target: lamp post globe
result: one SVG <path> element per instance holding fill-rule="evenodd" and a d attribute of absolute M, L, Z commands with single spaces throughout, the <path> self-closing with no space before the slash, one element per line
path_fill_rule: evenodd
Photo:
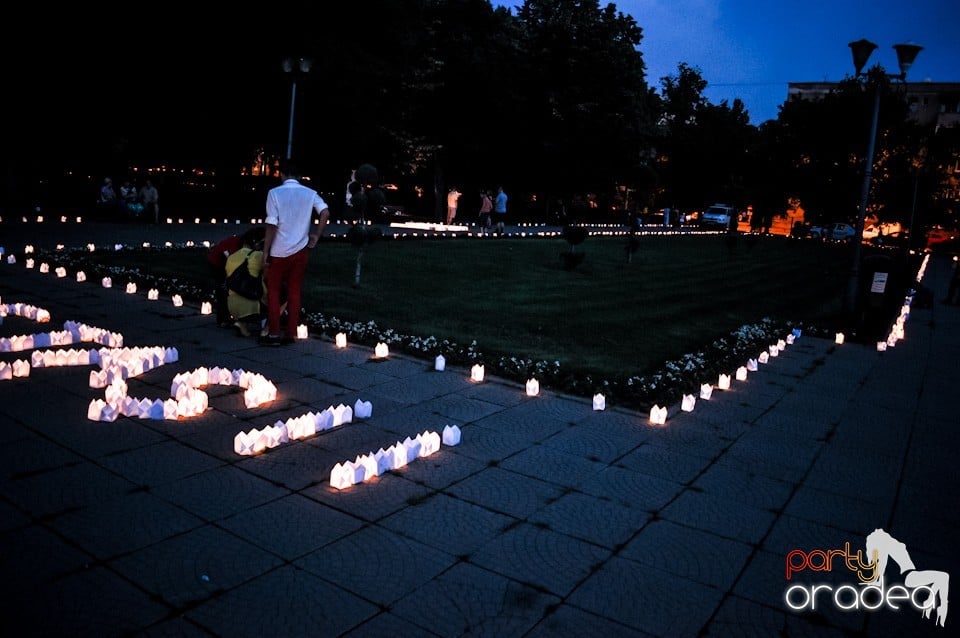
<path fill-rule="evenodd" d="M 860 40 L 849 43 L 855 68 L 856 76 L 860 76 L 867 61 L 873 52 L 878 46 L 874 43 L 865 39 Z"/>
<path fill-rule="evenodd" d="M 912 66 L 917 56 L 923 47 L 911 43 L 907 44 L 900 44 L 894 45 L 898 60 L 898 64 L 901 72 L 901 79 L 905 79 L 907 73 Z"/>

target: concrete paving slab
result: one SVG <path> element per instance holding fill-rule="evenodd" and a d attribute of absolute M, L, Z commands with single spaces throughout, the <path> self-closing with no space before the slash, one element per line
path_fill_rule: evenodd
<path fill-rule="evenodd" d="M 545 440 L 570 427 L 572 423 L 568 420 L 549 418 L 530 413 L 524 410 L 518 410 L 516 406 L 512 406 L 503 409 L 489 416 L 473 421 L 473 426 L 493 428 L 507 431 L 525 438 L 531 445 Z"/>
<path fill-rule="evenodd" d="M 567 602 L 571 605 L 645 632 L 663 636 L 694 636 L 713 614 L 722 599 L 722 591 L 623 558 L 613 557 L 567 598 Z"/>
<path fill-rule="evenodd" d="M 83 463 L 75 465 L 66 466 L 27 476 L 0 484 L 0 493 L 10 502 L 37 517 L 46 517 L 93 505 L 104 500 L 118 496 L 136 488 L 136 484 L 90 463 Z"/>
<path fill-rule="evenodd" d="M 250 543 L 225 530 L 212 526 L 203 526 L 169 538 L 140 550 L 113 560 L 109 565 L 156 598 L 179 610 L 184 610 L 210 598 L 217 598 L 224 592 L 280 566 L 283 562 L 270 546 L 262 547 Z"/>
<path fill-rule="evenodd" d="M 878 504 L 801 485 L 795 492 L 783 512 L 788 515 L 794 516 L 849 532 L 854 536 L 862 530 L 883 521 L 889 520 L 892 510 L 893 503 Z"/>
<path fill-rule="evenodd" d="M 188 611 L 186 616 L 217 635 L 241 638 L 254 638 L 266 635 L 275 635 L 293 638 L 308 638 L 317 635 L 318 630 L 331 635 L 338 635 L 355 627 L 374 617 L 377 612 L 377 607 L 314 575 L 291 566 L 285 566 L 212 599 Z"/>
<path fill-rule="evenodd" d="M 486 467 L 445 489 L 446 493 L 456 497 L 506 515 L 522 520 L 530 518 L 537 512 L 557 500 L 564 492 L 560 486 L 516 473 L 499 467 Z"/>
<path fill-rule="evenodd" d="M 326 483 L 317 484 L 301 491 L 304 495 L 341 511 L 370 522 L 376 522 L 412 504 L 416 504 L 435 493 L 431 488 L 402 477 L 403 470 L 387 473 L 344 490 L 339 490 Z"/>
<path fill-rule="evenodd" d="M 441 493 L 430 495 L 415 503 L 409 503 L 407 507 L 378 521 L 380 525 L 418 541 L 430 547 L 458 557 L 467 557 L 497 536 L 516 521 L 512 518 Z"/>
<path fill-rule="evenodd" d="M 49 522 L 49 527 L 103 561 L 146 547 L 171 536 L 189 531 L 201 525 L 203 520 L 180 509 L 145 491 L 136 491 L 64 514 Z"/>
<path fill-rule="evenodd" d="M 709 495 L 715 495 L 759 509 L 779 512 L 790 498 L 795 486 L 783 480 L 771 478 L 754 472 L 739 469 L 720 463 L 716 463 L 708 468 L 693 482 L 693 489 L 700 490 Z"/>
<path fill-rule="evenodd" d="M 527 517 L 529 522 L 615 551 L 636 534 L 653 516 L 639 507 L 626 507 L 618 503 L 584 494 L 580 492 L 570 491 L 535 511 Z"/>
<path fill-rule="evenodd" d="M 4 573 L 15 577 L 0 579 L 0 593 L 5 601 L 36 589 L 41 590 L 48 585 L 73 573 L 87 569 L 95 562 L 94 557 L 70 540 L 38 523 L 31 523 L 28 518 L 15 528 L 5 529 L 0 535 L 4 550 L 0 555 L 0 567 Z M 10 610 L 5 602 L 4 611 Z"/>
<path fill-rule="evenodd" d="M 458 559 L 447 553 L 379 525 L 368 525 L 341 535 L 339 539 L 298 559 L 295 565 L 341 587 L 385 609 L 389 609 L 393 603 L 408 595 L 457 563 Z"/>
<path fill-rule="evenodd" d="M 727 636 L 751 637 L 760 638 L 776 635 L 783 635 L 785 631 L 786 621 L 785 615 L 773 609 L 733 596 L 728 596 L 723 602 L 713 618 L 705 635 L 714 637 Z"/>
<path fill-rule="evenodd" d="M 569 397 L 544 388 L 539 397 L 526 397 L 522 384 L 494 377 L 472 383 L 465 367 L 436 372 L 431 362 L 398 353 L 377 361 L 368 347 L 335 348 L 328 335 L 269 349 L 219 327 L 190 303 L 183 308 L 94 282 L 81 284 L 2 263 L 0 293 L 4 302 L 33 302 L 52 311 L 50 327 L 12 316 L 0 324 L 0 336 L 50 329 L 72 319 L 121 332 L 127 344 L 178 347 L 181 360 L 128 381 L 133 393 L 166 398 L 174 374 L 206 365 L 257 371 L 279 385 L 281 397 L 267 406 L 247 409 L 237 388 L 209 387 L 210 409 L 200 416 L 164 422 L 120 417 L 113 423 L 87 420 L 87 405 L 104 392 L 88 386 L 90 367 L 33 369 L 29 378 L 0 381 L 0 425 L 6 436 L 0 455 L 0 548 L 0 590 L 15 622 L 38 619 L 31 630 L 56 635 L 162 636 L 315 635 L 319 625 L 332 635 L 503 636 L 612 635 L 622 636 L 791 635 L 829 636 L 946 635 L 918 613 L 791 612 L 784 602 L 786 554 L 795 549 L 863 548 L 866 533 L 883 527 L 904 543 L 918 569 L 960 573 L 953 548 L 958 520 L 952 459 L 960 445 L 955 391 L 960 309 L 938 303 L 912 309 L 906 339 L 882 354 L 873 347 L 804 336 L 749 377 L 685 414 L 672 405 L 666 426 L 650 426 L 646 416 L 614 404 L 595 412 L 590 397 Z M 333 464 L 448 423 L 461 426 L 462 443 L 343 491 L 328 485 Z M 360 397 L 374 403 L 372 418 L 250 457 L 236 455 L 232 439 L 240 432 Z M 181 226 L 114 229 L 156 241 L 198 234 Z M 942 294 L 950 274 L 950 262 L 932 261 L 924 283 Z M 30 353 L 0 352 L 0 362 L 29 357 Z M 40 241 L 56 242 L 45 225 Z M 44 616 L 48 600 L 60 605 Z M 204 226 L 218 236 L 226 227 Z"/>
<path fill-rule="evenodd" d="M 475 460 L 456 455 L 448 448 L 441 448 L 438 452 L 428 457 L 421 457 L 401 469 L 403 478 L 436 490 L 444 490 L 481 471 L 487 465 Z"/>
<path fill-rule="evenodd" d="M 552 613 L 547 616 L 529 633 L 525 635 L 531 638 L 545 638 L 559 636 L 586 636 L 591 635 L 614 636 L 625 638 L 648 638 L 652 635 L 577 608 L 566 604 L 561 604 L 554 609 Z"/>
<path fill-rule="evenodd" d="M 660 515 L 666 520 L 708 531 L 712 533 L 748 544 L 756 544 L 762 539 L 776 519 L 774 514 L 766 510 L 752 508 L 720 496 L 689 490 L 681 494 L 661 511 Z"/>
<path fill-rule="evenodd" d="M 666 520 L 654 520 L 644 528 L 622 548 L 618 555 L 623 558 L 633 560 L 644 565 L 668 572 L 687 579 L 726 591 L 731 588 L 753 551 L 752 546 L 701 530 L 673 523 Z"/>
<path fill-rule="evenodd" d="M 152 492 L 208 521 L 215 521 L 248 508 L 256 506 L 284 495 L 288 492 L 274 483 L 258 477 L 235 466 L 222 466 L 154 487 Z"/>
<path fill-rule="evenodd" d="M 245 510 L 220 521 L 221 526 L 257 546 L 266 548 L 289 561 L 302 557 L 365 526 L 363 521 L 297 494 L 292 494 L 251 509 Z"/>
<path fill-rule="evenodd" d="M 543 445 L 532 445 L 501 461 L 500 467 L 528 476 L 551 482 L 563 487 L 574 488 L 590 481 L 607 468 L 606 464 L 589 458 L 568 453 Z"/>
<path fill-rule="evenodd" d="M 596 544 L 585 542 L 573 536 L 554 530 L 542 523 L 531 523 L 520 522 L 506 530 L 468 556 L 470 563 L 514 579 L 560 597 L 565 597 L 586 578 L 609 558 L 611 551 Z"/>
<path fill-rule="evenodd" d="M 699 456 L 695 456 L 678 451 L 674 448 L 663 447 L 653 443 L 642 445 L 625 455 L 616 463 L 620 466 L 685 485 L 690 483 L 708 469 L 712 461 Z"/>
<path fill-rule="evenodd" d="M 628 456 L 641 445 L 635 433 L 619 434 L 615 432 L 606 432 L 599 428 L 585 426 L 580 422 L 571 427 L 568 427 L 545 439 L 540 443 L 545 446 L 594 461 L 609 464 Z"/>
<path fill-rule="evenodd" d="M 610 466 L 578 485 L 577 490 L 596 497 L 610 499 L 625 506 L 635 507 L 655 513 L 685 490 L 681 484 L 624 468 Z"/>
<path fill-rule="evenodd" d="M 336 464 L 346 461 L 342 452 L 325 447 L 323 441 L 315 440 L 296 440 L 241 460 L 234 464 L 244 471 L 262 478 L 273 484 L 295 491 L 328 481 L 331 470 Z M 236 457 L 231 446 L 230 453 Z"/>
<path fill-rule="evenodd" d="M 560 599 L 519 582 L 466 563 L 459 563 L 393 605 L 391 611 L 402 618 L 445 636 L 456 636 L 468 633 L 479 636 L 521 636 L 533 627 Z"/>
<path fill-rule="evenodd" d="M 102 458 L 100 462 L 103 466 L 147 488 L 182 478 L 200 472 L 224 465 L 223 461 L 215 457 L 196 450 L 185 449 L 177 441 L 164 441 L 135 449 L 115 453 Z"/>
<path fill-rule="evenodd" d="M 36 600 L 37 590 L 20 590 L 5 602 L 4 626 L 12 635 L 27 636 L 82 636 L 91 638 L 128 635 L 144 625 L 149 625 L 162 621 L 169 613 L 169 608 L 117 576 L 110 570 L 100 566 L 75 572 L 46 584 L 42 600 Z"/>

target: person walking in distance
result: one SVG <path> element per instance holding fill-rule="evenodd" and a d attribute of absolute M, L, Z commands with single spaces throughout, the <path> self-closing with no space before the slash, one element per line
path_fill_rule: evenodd
<path fill-rule="evenodd" d="M 481 193 L 481 206 L 479 210 L 479 234 L 482 236 L 486 236 L 487 232 L 491 225 L 491 216 L 493 209 L 493 202 L 490 191 L 484 189 Z"/>
<path fill-rule="evenodd" d="M 274 346 L 293 342 L 299 324 L 301 303 L 301 288 L 308 261 L 309 250 L 316 246 L 329 219 L 329 208 L 316 191 L 299 183 L 299 171 L 291 160 L 281 163 L 279 173 L 282 183 L 268 191 L 266 201 L 266 232 L 264 244 L 264 268 L 267 290 L 267 323 L 268 333 L 260 338 L 261 344 Z M 286 291 L 287 309 L 286 333 L 282 336 L 280 327 L 281 295 Z M 315 226 L 312 221 L 316 215 L 319 221 Z"/>
<path fill-rule="evenodd" d="M 503 237 L 505 230 L 505 221 L 507 210 L 507 202 L 508 198 L 501 185 L 498 189 L 497 195 L 494 202 L 494 213 L 496 220 L 496 232 L 499 237 Z"/>
<path fill-rule="evenodd" d="M 451 225 L 456 217 L 458 202 L 461 194 L 455 186 L 449 190 L 447 197 L 447 210 L 446 225 Z"/>

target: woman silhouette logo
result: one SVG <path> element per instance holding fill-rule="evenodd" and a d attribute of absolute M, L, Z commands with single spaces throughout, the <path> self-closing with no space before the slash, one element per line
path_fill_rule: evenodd
<path fill-rule="evenodd" d="M 907 551 L 905 544 L 899 541 L 883 530 L 878 528 L 869 534 L 866 539 L 867 556 L 877 562 L 876 581 L 882 582 L 883 576 L 888 560 L 893 560 L 899 567 L 904 579 L 904 586 L 910 589 L 925 588 L 931 592 L 922 609 L 923 617 L 930 618 L 932 609 L 936 606 L 937 614 L 934 622 L 943 628 L 947 616 L 948 604 L 949 575 L 945 572 L 932 570 L 917 570 Z"/>

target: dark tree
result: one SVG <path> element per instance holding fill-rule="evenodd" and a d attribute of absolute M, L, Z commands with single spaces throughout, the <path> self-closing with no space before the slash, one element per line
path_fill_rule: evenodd
<path fill-rule="evenodd" d="M 793 100 L 785 103 L 776 122 L 769 123 L 762 131 L 762 144 L 773 167 L 779 167 L 783 177 L 779 179 L 785 191 L 799 198 L 813 222 L 854 221 L 858 215 L 869 137 L 876 83 L 880 83 L 881 101 L 867 213 L 886 221 L 905 221 L 904 212 L 909 210 L 912 196 L 913 167 L 924 145 L 925 134 L 916 124 L 909 122 L 906 104 L 896 85 L 873 73 L 867 83 L 852 79 L 841 82 L 836 89 L 818 101 Z"/>
<path fill-rule="evenodd" d="M 611 192 L 615 183 L 637 183 L 643 175 L 642 168 L 648 158 L 655 114 L 645 78 L 645 65 L 638 47 L 642 39 L 642 31 L 633 18 L 623 14 L 611 3 L 600 9 L 598 3 L 575 0 L 543 1 L 527 0 L 518 11 L 521 33 L 520 48 L 526 58 L 519 67 L 525 74 L 526 105 L 519 114 L 524 126 L 514 145 L 527 166 L 532 188 L 542 191 L 545 202 L 551 193 L 569 193 L 571 187 L 603 193 Z"/>
<path fill-rule="evenodd" d="M 677 75 L 664 77 L 661 81 L 663 97 L 661 110 L 658 165 L 662 189 L 660 200 L 664 206 L 699 209 L 714 202 L 720 201 L 740 206 L 749 201 L 749 185 L 747 181 L 751 150 L 755 143 L 756 129 L 750 125 L 748 113 L 739 99 L 731 106 L 724 102 L 713 106 L 702 94 L 708 84 L 698 69 L 681 62 Z"/>

